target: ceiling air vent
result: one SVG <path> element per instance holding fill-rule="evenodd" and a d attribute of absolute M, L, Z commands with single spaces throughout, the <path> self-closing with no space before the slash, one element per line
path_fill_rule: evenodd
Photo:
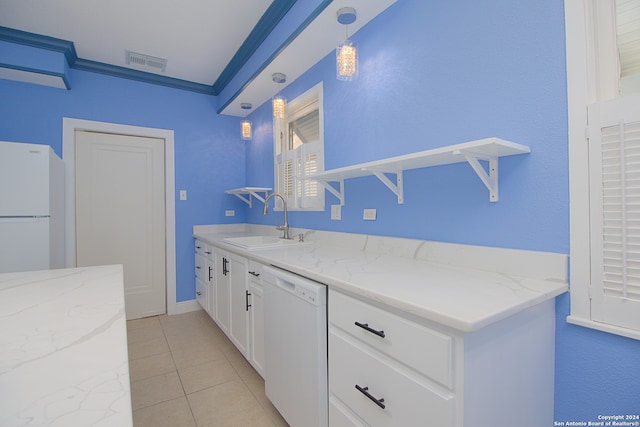
<path fill-rule="evenodd" d="M 139 69 L 147 71 L 158 72 L 165 72 L 167 60 L 163 58 L 160 58 L 144 54 L 133 52 L 126 50 L 126 64 Z"/>

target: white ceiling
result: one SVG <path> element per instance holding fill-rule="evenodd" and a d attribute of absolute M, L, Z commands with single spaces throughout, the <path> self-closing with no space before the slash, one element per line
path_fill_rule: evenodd
<path fill-rule="evenodd" d="M 141 70 L 135 66 L 126 65 L 126 51 L 167 59 L 166 72 L 144 71 L 211 87 L 217 80 L 268 9 L 275 0 L 7 0 L 0 0 L 0 26 L 72 42 L 78 58 L 104 64 Z M 242 103 L 251 103 L 255 109 L 264 103 L 280 89 L 285 87 L 333 50 L 344 39 L 345 27 L 336 21 L 336 12 L 343 7 L 355 7 L 358 19 L 348 27 L 351 36 L 397 0 L 331 0 L 309 21 L 295 39 L 288 39 L 278 50 L 278 54 L 260 66 L 246 81 L 234 83 L 221 97 L 218 113 L 244 117 L 251 112 L 241 108 Z M 280 86 L 273 83 L 271 75 L 276 72 L 286 73 L 287 82 Z M 0 77 L 28 81 L 33 76 L 14 78 L 0 73 Z M 234 78 L 227 70 L 222 80 Z M 263 29 L 264 21 L 258 28 Z"/>
<path fill-rule="evenodd" d="M 128 68 L 125 62 L 125 50 L 167 59 L 166 76 L 212 86 L 270 5 L 272 0 L 109 0 L 105 1 L 85 0 L 0 0 L 0 26 L 66 40 L 73 42 L 79 58 Z"/>

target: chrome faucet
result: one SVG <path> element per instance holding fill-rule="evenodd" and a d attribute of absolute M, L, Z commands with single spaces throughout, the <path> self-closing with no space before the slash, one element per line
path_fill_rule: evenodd
<path fill-rule="evenodd" d="M 279 193 L 274 192 L 267 196 L 264 202 L 263 215 L 267 215 L 268 211 L 268 204 L 269 200 L 275 196 L 280 197 L 283 203 L 284 215 L 284 222 L 282 226 L 276 226 L 276 229 L 283 231 L 282 239 L 290 239 L 289 234 L 288 214 L 287 207 L 286 199 Z"/>

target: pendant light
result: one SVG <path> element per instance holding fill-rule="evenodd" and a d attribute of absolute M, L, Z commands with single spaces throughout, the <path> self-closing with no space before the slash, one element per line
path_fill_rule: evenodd
<path fill-rule="evenodd" d="M 286 99 L 280 95 L 280 87 L 279 85 L 278 93 L 272 98 L 273 114 L 274 118 L 280 119 L 284 119 L 286 116 Z M 286 75 L 282 73 L 274 73 L 272 76 L 272 80 L 276 83 L 280 85 L 286 81 Z"/>
<path fill-rule="evenodd" d="M 341 24 L 345 25 L 346 31 L 346 39 L 336 49 L 336 76 L 338 80 L 350 81 L 357 77 L 358 71 L 357 47 L 356 43 L 348 39 L 348 25 L 356 21 L 356 9 L 349 7 L 345 7 L 337 10 L 337 21 Z"/>
<path fill-rule="evenodd" d="M 252 138 L 252 122 L 246 118 L 241 121 L 241 135 L 243 140 L 251 140 Z M 241 105 L 241 109 L 245 110 L 249 110 L 252 108 L 252 104 L 248 103 L 242 103 Z"/>

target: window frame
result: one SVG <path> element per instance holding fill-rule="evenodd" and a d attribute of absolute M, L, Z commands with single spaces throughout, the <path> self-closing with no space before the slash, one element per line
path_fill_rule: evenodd
<path fill-rule="evenodd" d="M 324 130 L 323 83 L 320 82 L 291 101 L 287 103 L 286 109 L 287 113 L 284 119 L 273 118 L 274 164 L 274 191 L 283 194 L 287 193 L 283 187 L 287 182 L 284 177 L 286 160 L 293 160 L 293 178 L 292 187 L 293 197 L 286 197 L 288 211 L 325 211 L 325 192 L 323 187 L 314 181 L 300 181 L 297 171 L 300 166 L 302 159 L 309 150 L 303 145 L 290 151 L 285 146 L 289 146 L 289 123 L 297 118 L 302 117 L 314 109 L 312 105 L 317 104 L 319 125 L 319 140 L 311 144 L 317 144 L 312 152 L 317 153 L 316 160 L 317 173 L 324 171 Z M 306 198 L 297 193 L 303 193 L 306 185 L 317 185 L 317 194 L 311 198 Z M 282 210 L 281 201 L 277 198 L 275 209 Z"/>
<path fill-rule="evenodd" d="M 592 317 L 591 255 L 592 249 L 590 222 L 589 134 L 588 107 L 596 103 L 617 98 L 619 91 L 619 73 L 616 53 L 615 0 L 565 0 L 565 13 L 569 154 L 570 202 L 570 298 L 571 308 L 566 322 L 635 339 L 640 339 L 640 329 L 636 330 L 594 321 Z"/>

